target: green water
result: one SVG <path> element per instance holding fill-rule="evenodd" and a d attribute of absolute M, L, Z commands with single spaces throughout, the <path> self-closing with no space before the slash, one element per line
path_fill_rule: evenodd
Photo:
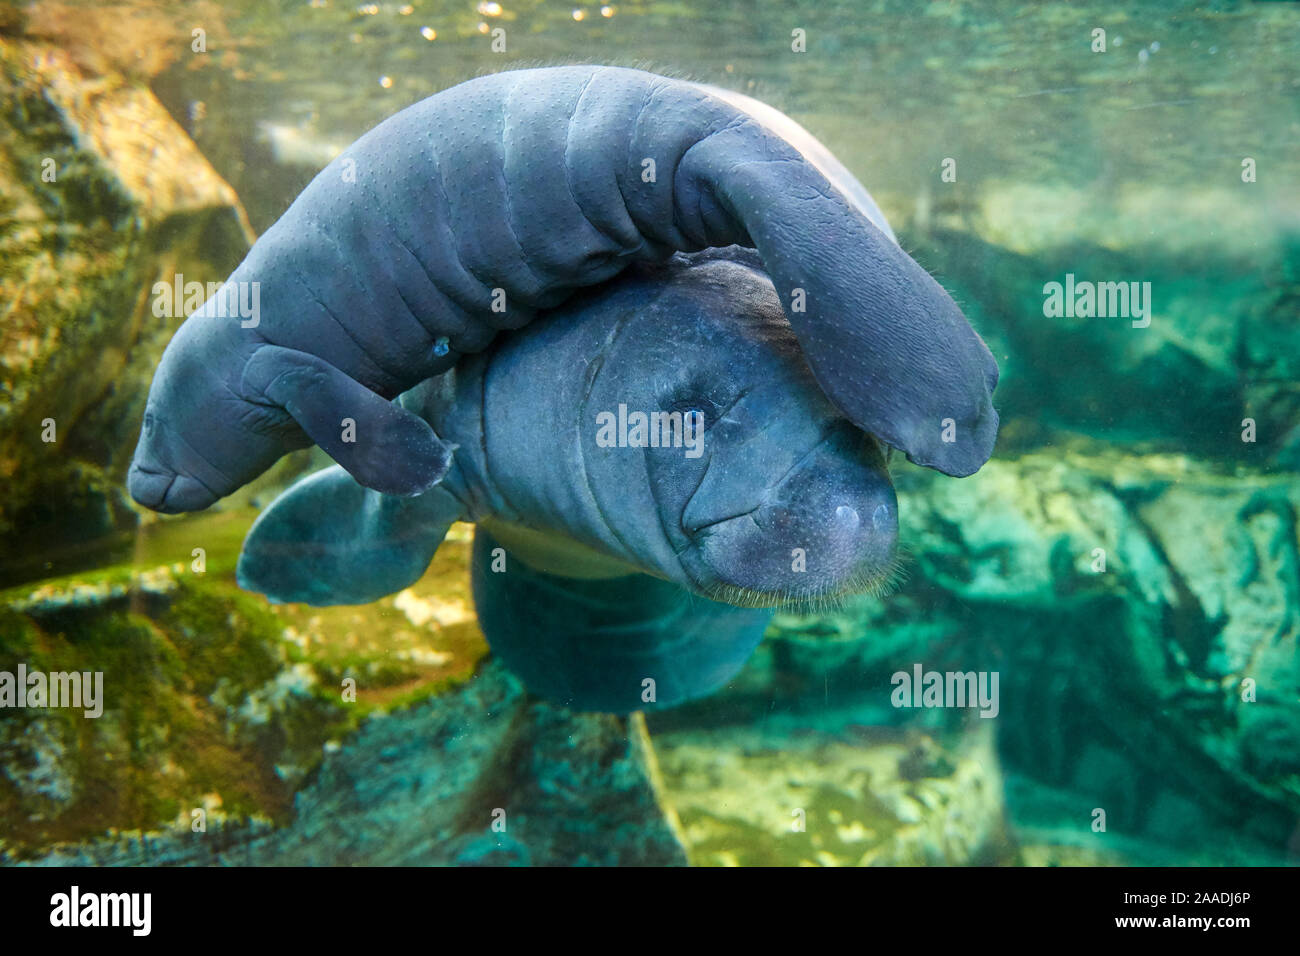
<path fill-rule="evenodd" d="M 1274 229 L 1293 221 L 1300 127 L 1295 12 L 1288 4 L 1128 4 L 908 3 L 724 4 L 627 3 L 606 19 L 596 7 L 543 3 L 508 4 L 499 17 L 480 16 L 470 4 L 418 4 L 405 16 L 399 4 L 381 4 L 372 16 L 349 4 L 257 3 L 219 5 L 235 50 L 211 52 L 217 61 L 228 57 L 242 78 L 220 69 L 172 71 L 158 85 L 174 108 L 196 100 L 207 102 L 210 134 L 240 142 L 248 137 L 227 118 L 305 127 L 315 138 L 345 144 L 399 108 L 482 71 L 589 60 L 640 66 L 747 91 L 780 107 L 813 131 L 877 195 L 905 204 L 935 184 L 943 157 L 958 158 L 957 201 L 1011 185 L 1087 188 L 1091 202 L 1106 206 L 1124 189 L 1139 186 L 1180 189 L 1234 185 L 1242 156 L 1256 157 L 1262 170 L 1256 202 L 1272 209 Z M 479 24 L 506 30 L 506 52 L 494 53 Z M 1107 31 L 1107 52 L 1091 52 L 1096 27 Z M 791 52 L 794 29 L 806 30 L 806 53 Z M 1150 222 L 1150 234 L 1172 239 L 1161 222 Z M 438 31 L 432 43 L 421 36 L 424 26 Z M 263 221 L 275 210 L 252 210 Z M 222 169 L 237 183 L 241 170 Z"/>
<path fill-rule="evenodd" d="M 265 230 L 336 151 L 400 108 L 486 71 L 594 61 L 649 69 L 741 90 L 786 111 L 826 144 L 875 196 L 908 250 L 952 292 L 1001 363 L 999 451 L 980 475 L 958 482 L 901 463 L 896 471 L 908 576 L 893 594 L 816 618 L 781 615 L 750 666 L 726 692 L 649 720 L 664 789 L 693 863 L 1274 863 L 1300 860 L 1300 75 L 1300 3 L 716 2 L 305 3 L 252 1 L 129 5 L 155 32 L 77 30 L 79 4 L 60 4 L 38 39 L 146 86 L 240 199 L 255 230 Z M 346 744 L 362 717 L 336 701 L 336 681 L 359 676 L 364 713 L 424 702 L 459 685 L 484 656 L 465 584 L 466 534 L 458 533 L 411 596 L 338 612 L 278 609 L 234 592 L 232 564 L 243 530 L 291 469 L 211 515 L 133 524 L 117 482 L 133 424 L 108 429 L 81 403 L 68 456 L 104 469 L 81 530 L 53 490 L 7 545 L 24 553 L 1 594 L 0 671 L 21 660 L 118 666 L 100 644 L 123 640 L 141 680 L 106 738 L 65 721 L 7 717 L 0 739 L 0 849 L 38 857 L 59 840 L 81 844 L 111 828 L 161 830 L 199 805 L 291 826 L 291 796 L 315 763 Z M 1001 673 L 1000 716 L 891 707 L 891 675 L 923 668 Z M 1046 315 L 1043 286 L 1069 274 L 1088 280 L 1150 282 L 1152 323 Z M 259 690 L 240 684 L 250 665 L 220 655 L 223 601 L 241 654 L 256 656 Z M 180 581 L 184 599 L 163 611 L 141 572 Z M 23 319 L 22 283 L 7 274 L 0 322 Z M 175 759 L 166 738 L 197 741 L 195 759 Z M 77 588 L 116 588 L 121 598 L 76 600 Z M 191 566 L 196 546 L 210 551 L 202 580 Z M 193 27 L 205 30 L 206 53 L 187 49 Z M 117 768 L 87 754 L 97 748 L 122 755 Z M 211 657 L 195 657 L 194 641 L 216 641 Z"/>

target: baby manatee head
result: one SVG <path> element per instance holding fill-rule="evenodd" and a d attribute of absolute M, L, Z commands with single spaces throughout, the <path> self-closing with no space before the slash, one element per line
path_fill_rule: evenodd
<path fill-rule="evenodd" d="M 265 405 L 250 405 L 223 383 L 222 373 L 226 366 L 246 356 L 230 343 L 239 343 L 238 334 L 230 332 L 232 323 L 198 314 L 183 324 L 169 343 L 151 385 L 139 439 L 127 477 L 128 492 L 137 503 L 166 514 L 203 510 L 259 475 L 289 449 L 308 444 L 287 414 Z"/>
<path fill-rule="evenodd" d="M 749 253 L 733 249 L 724 256 L 682 257 L 621 291 L 633 304 L 609 333 L 599 365 L 590 372 L 581 415 L 582 449 L 590 488 L 619 541 L 642 556 L 653 553 L 657 572 L 709 598 L 752 607 L 818 601 L 871 589 L 889 577 L 894 567 L 898 525 L 896 499 L 880 443 L 851 424 L 826 398 L 809 369 L 770 281 Z M 650 498 L 652 522 L 634 513 L 638 487 Z"/>

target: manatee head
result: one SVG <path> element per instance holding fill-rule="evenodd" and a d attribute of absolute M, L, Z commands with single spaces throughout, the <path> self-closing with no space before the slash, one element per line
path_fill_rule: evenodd
<path fill-rule="evenodd" d="M 897 503 L 880 442 L 853 426 L 817 386 L 773 287 L 753 255 L 735 248 L 724 255 L 678 256 L 664 266 L 647 266 L 572 304 L 536 335 L 550 360 L 566 355 L 563 373 L 574 381 L 557 405 L 523 412 L 540 429 L 573 435 L 579 448 L 578 476 L 554 481 L 552 497 L 569 496 L 549 517 L 551 528 L 592 544 L 641 570 L 673 581 L 700 595 L 738 605 L 761 606 L 820 601 L 875 588 L 894 570 L 898 526 Z M 509 354 L 499 357 L 496 380 L 535 381 L 538 370 L 513 365 Z M 535 483 L 518 493 L 539 495 Z"/>

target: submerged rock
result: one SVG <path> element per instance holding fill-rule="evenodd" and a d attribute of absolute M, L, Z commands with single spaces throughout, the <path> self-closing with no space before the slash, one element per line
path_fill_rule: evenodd
<path fill-rule="evenodd" d="M 947 749 L 923 733 L 852 727 L 837 735 L 809 730 L 788 736 L 750 728 L 669 731 L 655 737 L 668 801 L 679 818 L 693 865 L 800 865 L 809 866 L 960 865 L 1006 861 L 1012 852 L 1005 836 L 1001 777 L 989 727 Z"/>
<path fill-rule="evenodd" d="M 0 475 L 6 491 L 0 503 L 0 584 L 37 577 L 48 571 L 84 566 L 137 520 L 122 492 L 122 480 L 136 436 L 152 371 L 182 315 L 155 316 L 149 291 L 157 280 L 218 281 L 238 263 L 253 237 L 239 200 L 147 88 L 118 74 L 88 74 L 68 53 L 44 42 L 0 36 L 0 276 Z"/>
<path fill-rule="evenodd" d="M 186 864 L 191 865 L 671 865 L 687 861 L 670 819 L 661 808 L 642 720 L 575 714 L 528 697 L 515 679 L 492 662 L 472 682 L 411 708 L 371 717 L 348 741 L 327 754 L 310 784 L 295 797 L 293 821 L 277 829 L 250 820 L 221 824 L 201 834 L 185 831 L 124 836 L 58 848 L 38 861 L 48 865 Z"/>
<path fill-rule="evenodd" d="M 142 555 L 186 551 L 193 540 L 212 546 L 206 570 L 199 575 L 180 563 L 139 571 L 127 567 L 5 592 L 0 610 L 0 670 L 103 672 L 102 716 L 61 708 L 12 710 L 0 722 L 0 861 L 14 863 L 515 864 L 680 864 L 686 860 L 670 815 L 661 807 L 652 751 L 641 720 L 574 714 L 533 699 L 496 663 L 469 680 L 486 649 L 469 601 L 467 528 L 455 526 L 422 581 L 393 597 L 362 607 L 269 606 L 233 586 L 231 557 L 218 547 L 236 518 L 236 543 L 248 516 L 229 512 L 161 526 L 162 538 L 141 543 Z"/>
<path fill-rule="evenodd" d="M 928 670 L 1000 673 L 998 744 L 1008 774 L 1033 783 L 1011 789 L 1011 821 L 1040 829 L 1074 832 L 1100 846 L 1105 834 L 1092 832 L 1094 809 L 1106 810 L 1108 832 L 1147 841 L 1150 848 L 1182 847 L 1210 863 L 1284 860 L 1300 814 L 1300 567 L 1297 532 L 1300 486 L 1285 475 L 1229 472 L 1180 456 L 1134 456 L 1090 446 L 992 461 L 976 477 L 953 483 L 909 467 L 896 472 L 905 545 L 911 553 L 906 584 L 884 601 L 866 600 L 820 617 L 778 616 L 767 643 L 724 699 L 673 719 L 718 722 L 753 710 L 756 701 L 793 713 L 818 713 L 827 725 L 854 719 L 944 729 L 971 719 L 968 709 L 897 710 L 890 704 L 891 675 L 922 663 Z"/>
<path fill-rule="evenodd" d="M 79 674 L 77 707 L 53 700 L 9 701 L 0 724 L 0 859 L 29 857 L 54 842 L 83 839 L 113 829 L 148 828 L 190 818 L 198 808 L 284 819 L 296 788 L 319 757 L 321 744 L 350 725 L 354 717 L 281 634 L 282 627 L 263 605 L 214 580 L 182 575 L 179 568 L 164 568 L 107 579 L 45 586 L 11 599 L 0 610 L 0 672 L 11 675 L 40 673 L 52 688 L 56 673 Z"/>
<path fill-rule="evenodd" d="M 1254 467 L 1300 469 L 1300 353 L 1294 347 L 1300 326 L 1300 211 L 1293 195 L 1271 196 L 1239 182 L 1236 188 L 1205 189 L 1190 197 L 1186 190 L 1135 187 L 1112 197 L 1057 186 L 988 188 L 941 222 L 912 223 L 901 231 L 905 244 L 920 241 L 923 263 L 938 274 L 988 342 L 1003 371 L 995 400 L 1003 421 L 998 448 L 1001 455 L 1032 449 L 1073 434 Z M 1047 287 L 1059 284 L 1059 300 Z"/>
<path fill-rule="evenodd" d="M 456 527 L 424 578 L 400 595 L 360 608 L 269 607 L 262 598 L 241 592 L 233 581 L 234 553 L 252 515 L 232 509 L 193 518 L 154 524 L 136 542 L 136 564 L 0 591 L 0 674 L 72 672 L 104 675 L 99 717 L 64 707 L 5 709 L 0 720 L 0 853 L 16 859 L 42 855 L 53 843 L 88 840 L 110 831 L 165 831 L 173 825 L 188 830 L 200 809 L 211 831 L 239 832 L 289 821 L 294 797 L 327 751 L 370 714 L 405 706 L 467 680 L 487 650 L 471 614 L 466 618 L 468 534 Z M 152 565 L 151 560 L 190 554 L 195 543 L 207 550 L 202 572 L 193 563 Z"/>

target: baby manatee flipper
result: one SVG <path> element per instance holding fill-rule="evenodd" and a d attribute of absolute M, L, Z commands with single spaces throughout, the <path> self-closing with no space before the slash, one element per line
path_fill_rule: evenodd
<path fill-rule="evenodd" d="M 461 517 L 460 502 L 440 487 L 413 498 L 387 496 L 362 487 L 341 467 L 333 466 L 301 480 L 284 492 L 260 515 L 247 536 L 236 569 L 240 587 L 265 594 L 275 603 L 302 602 L 319 606 L 368 603 L 406 588 L 423 574 L 450 525 Z"/>
<path fill-rule="evenodd" d="M 493 571 L 494 551 L 502 546 L 480 525 L 475 534 L 471 579 L 479 621 L 492 650 L 531 692 L 575 710 L 617 713 L 665 708 L 711 693 L 736 675 L 757 646 L 773 613 L 771 609 L 740 608 L 693 596 L 672 583 L 640 574 L 594 580 L 563 577 L 536 571 L 503 549 L 495 554 L 506 562 L 504 571 Z M 653 681 L 653 701 L 648 699 L 647 679 Z"/>
<path fill-rule="evenodd" d="M 255 352 L 242 373 L 245 393 L 260 395 L 286 410 L 307 435 L 362 485 L 388 495 L 419 495 L 443 479 L 451 463 L 451 449 L 438 438 L 427 422 L 396 404 L 390 402 L 323 360 L 309 353 L 267 344 Z"/>

